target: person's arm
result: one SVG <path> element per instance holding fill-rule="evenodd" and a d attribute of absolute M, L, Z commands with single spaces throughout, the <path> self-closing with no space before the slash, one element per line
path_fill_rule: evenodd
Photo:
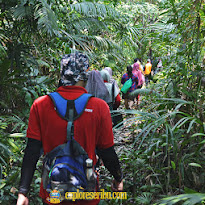
<path fill-rule="evenodd" d="M 21 177 L 18 196 L 17 205 L 27 205 L 28 203 L 28 199 L 26 196 L 29 190 L 30 186 L 34 173 L 36 166 L 36 164 L 40 156 L 40 152 L 42 147 L 42 145 L 41 141 L 35 139 L 29 138 L 28 137 L 28 141 L 23 160 L 21 172 Z"/>
<path fill-rule="evenodd" d="M 105 149 L 97 149 L 97 153 L 103 161 L 103 162 L 105 166 L 113 177 L 114 177 L 114 179 L 112 187 L 114 191 L 122 191 L 123 189 L 123 184 L 122 179 L 123 181 L 123 176 L 119 162 L 118 157 L 115 151 L 113 145 L 112 147 Z"/>
<path fill-rule="evenodd" d="M 104 164 L 114 178 L 114 180 L 112 186 L 114 191 L 122 191 L 123 189 L 123 181 L 122 179 L 123 177 L 118 158 L 113 146 L 114 146 L 114 139 L 112 127 L 112 122 L 109 108 L 106 102 L 102 102 L 99 111 L 100 114 L 98 124 L 97 140 L 96 145 L 98 155 L 103 159 Z"/>

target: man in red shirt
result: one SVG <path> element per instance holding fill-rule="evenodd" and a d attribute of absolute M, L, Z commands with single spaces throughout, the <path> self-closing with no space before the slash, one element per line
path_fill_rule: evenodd
<path fill-rule="evenodd" d="M 67 125 L 67 121 L 63 119 L 57 114 L 52 101 L 48 95 L 46 95 L 35 100 L 31 108 L 27 133 L 28 141 L 22 165 L 21 178 L 19 191 L 17 205 L 28 205 L 28 199 L 26 196 L 29 190 L 30 184 L 32 180 L 36 165 L 40 155 L 41 148 L 43 148 L 45 154 L 49 152 L 60 144 L 66 143 Z M 92 97 L 88 102 L 85 110 L 83 113 L 78 119 L 74 121 L 74 138 L 84 149 L 87 153 L 89 158 L 93 160 L 94 166 L 96 163 L 96 148 L 105 165 L 114 178 L 112 186 L 113 191 L 122 191 L 123 189 L 122 173 L 117 156 L 113 147 L 114 144 L 112 128 L 112 123 L 109 108 L 106 102 L 98 98 Z M 63 98 L 72 100 L 77 98 L 84 93 L 87 93 L 85 87 L 88 76 L 87 70 L 89 66 L 87 56 L 77 52 L 72 54 L 66 55 L 62 58 L 61 65 L 61 77 L 57 91 Z M 61 202 L 62 205 L 71 204 L 86 204 L 91 205 L 98 204 L 100 200 L 92 200 L 88 201 L 84 200 L 85 201 L 78 201 L 74 202 L 66 201 Z M 45 199 L 50 195 L 43 187 L 43 185 L 41 181 L 40 196 L 45 204 L 52 204 Z"/>

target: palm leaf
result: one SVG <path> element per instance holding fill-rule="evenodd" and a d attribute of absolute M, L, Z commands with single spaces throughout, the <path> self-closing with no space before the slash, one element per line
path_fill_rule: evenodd
<path fill-rule="evenodd" d="M 156 204 L 161 205 L 173 205 L 179 203 L 177 202 L 182 202 L 182 205 L 193 205 L 198 204 L 205 200 L 205 194 L 195 193 L 193 194 L 184 194 L 176 196 L 169 197 L 165 198 L 158 203 Z"/>
<path fill-rule="evenodd" d="M 21 20 L 27 17 L 30 18 L 32 18 L 33 14 L 33 11 L 31 6 L 27 6 L 23 4 L 18 4 L 20 5 L 16 5 L 18 6 L 12 9 L 13 11 L 14 16 L 17 20 Z"/>
<path fill-rule="evenodd" d="M 81 2 L 83 3 L 78 3 L 70 5 L 72 11 L 73 10 L 74 10 L 81 14 L 86 16 L 97 17 L 103 17 L 116 18 L 120 16 L 118 12 L 114 9 L 107 5 L 97 3 L 89 2 Z"/>
<path fill-rule="evenodd" d="M 42 0 L 40 3 L 35 5 L 35 9 L 34 16 L 37 21 L 38 27 L 38 28 L 42 33 L 46 33 L 50 35 L 51 36 L 56 35 L 60 35 L 58 31 L 58 28 L 57 19 L 55 15 L 55 14 L 51 8 L 47 3 L 45 0 Z"/>
<path fill-rule="evenodd" d="M 154 95 L 158 97 L 162 97 L 157 91 L 149 89 L 137 89 L 135 90 L 128 95 L 132 97 L 136 97 L 140 94 L 141 95 L 150 95 L 148 96 L 152 95 L 154 96 Z"/>

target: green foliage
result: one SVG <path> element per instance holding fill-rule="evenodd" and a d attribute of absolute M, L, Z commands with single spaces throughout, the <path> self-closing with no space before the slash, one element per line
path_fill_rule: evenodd
<path fill-rule="evenodd" d="M 195 193 L 191 194 L 192 193 L 188 194 L 182 194 L 177 196 L 169 197 L 166 198 L 161 201 L 162 202 L 156 203 L 160 205 L 165 205 L 167 204 L 172 205 L 177 204 L 186 205 L 190 205 L 203 204 L 205 199 L 205 194 Z"/>
<path fill-rule="evenodd" d="M 20 156 L 21 149 L 22 148 L 17 145 L 21 141 L 17 138 L 20 136 L 16 133 L 16 139 L 12 137 L 10 137 L 8 133 L 6 131 L 13 121 L 12 118 L 8 119 L 1 117 L 0 120 L 0 151 L 2 154 L 0 158 L 0 186 L 1 190 L 0 195 L 0 203 L 5 204 L 9 204 L 15 201 L 16 197 L 14 194 L 16 191 L 16 187 L 18 186 L 17 182 L 19 181 L 20 163 L 19 157 Z M 19 119 L 14 116 L 14 121 L 16 121 L 20 120 L 19 125 L 24 123 Z"/>
<path fill-rule="evenodd" d="M 134 192 L 128 188 L 133 198 L 131 203 L 142 204 L 154 204 L 159 198 L 159 192 L 161 196 L 185 193 L 191 188 L 196 191 L 203 192 L 205 191 L 203 186 L 204 182 L 204 157 L 202 153 L 204 152 L 204 91 L 203 77 L 204 73 L 203 52 L 203 29 L 202 16 L 201 16 L 203 5 L 200 1 L 196 1 L 193 5 L 191 1 L 165 1 L 161 6 L 161 12 L 156 23 L 151 26 L 155 31 L 159 30 L 155 34 L 151 32 L 150 37 L 153 36 L 155 40 L 155 45 L 152 45 L 154 57 L 160 54 L 154 50 L 155 46 L 161 53 L 160 55 L 163 62 L 163 68 L 155 78 L 156 83 L 151 82 L 149 86 L 144 89 L 134 91 L 131 95 L 136 97 L 139 93 L 142 99 L 138 112 L 134 110 L 125 112 L 133 115 L 123 123 L 128 124 L 133 123 L 132 129 L 134 134 L 134 143 L 132 148 L 134 150 L 131 155 L 124 151 L 125 157 L 130 160 L 123 162 L 127 165 L 133 165 L 124 170 L 126 174 L 130 173 L 125 185 L 134 183 L 131 179 L 135 177 L 134 166 L 136 171 L 143 170 L 142 174 L 136 177 L 137 183 Z M 159 202 L 159 204 L 200 204 L 204 199 L 204 194 L 191 194 L 190 193 L 166 198 Z M 141 190 L 144 184 L 149 185 L 160 185 L 162 189 L 153 193 L 148 190 Z M 138 168 L 135 163 L 139 158 L 144 160 L 145 164 Z M 147 182 L 143 179 L 149 179 Z"/>

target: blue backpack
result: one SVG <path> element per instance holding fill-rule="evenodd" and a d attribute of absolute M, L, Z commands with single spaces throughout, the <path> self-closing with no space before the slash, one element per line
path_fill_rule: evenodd
<path fill-rule="evenodd" d="M 56 110 L 60 117 L 67 121 L 67 143 L 59 145 L 50 152 L 46 154 L 44 159 L 43 166 L 43 172 L 42 176 L 43 184 L 43 188 L 49 192 L 52 190 L 62 190 L 64 193 L 67 192 L 85 191 L 88 184 L 86 176 L 86 167 L 85 162 L 88 157 L 87 153 L 81 146 L 74 138 L 74 126 L 73 121 L 80 117 L 84 111 L 88 101 L 92 95 L 88 94 L 84 94 L 74 100 L 70 100 L 64 99 L 58 92 L 54 92 L 49 94 L 49 95 L 53 102 Z"/>

